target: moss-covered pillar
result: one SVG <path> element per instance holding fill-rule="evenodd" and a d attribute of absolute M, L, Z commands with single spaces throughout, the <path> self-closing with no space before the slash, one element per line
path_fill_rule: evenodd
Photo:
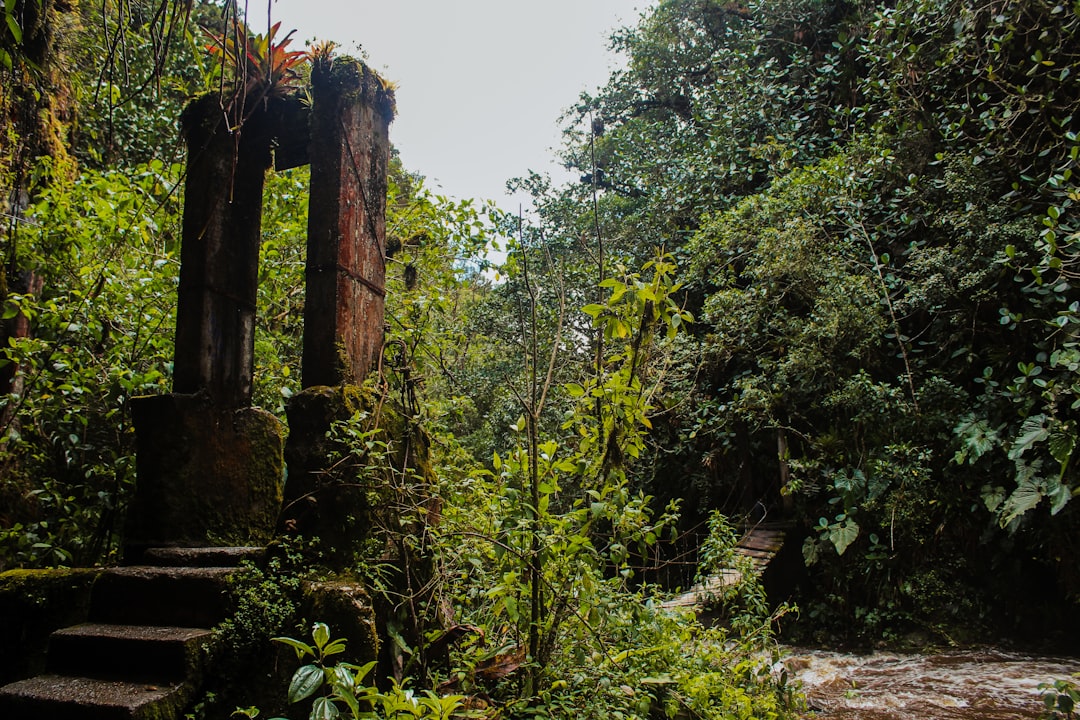
<path fill-rule="evenodd" d="M 221 97 L 211 94 L 194 100 L 181 118 L 188 151 L 172 394 L 132 399 L 131 410 L 136 436 L 137 483 L 127 516 L 125 555 L 129 561 L 139 561 L 142 549 L 165 546 L 201 547 L 265 544 L 272 538 L 281 505 L 284 470 L 284 426 L 271 414 L 251 407 L 254 360 L 254 340 L 263 188 L 274 136 L 281 131 L 283 108 L 279 101 L 223 109 Z"/>
<path fill-rule="evenodd" d="M 188 150 L 174 364 L 174 392 L 182 393 L 206 392 L 220 407 L 245 408 L 251 403 L 262 194 L 266 170 L 271 162 L 271 131 L 265 110 L 257 106 L 247 113 L 240 132 L 231 132 L 218 95 L 210 94 L 191 102 L 181 119 Z"/>
<path fill-rule="evenodd" d="M 393 96 L 378 76 L 358 60 L 344 57 L 314 63 L 312 77 L 311 139 L 309 149 L 311 166 L 302 377 L 303 387 L 359 382 L 375 367 L 382 348 L 384 315 L 385 279 L 384 234 L 389 149 L 388 128 L 393 116 Z"/>
<path fill-rule="evenodd" d="M 335 424 L 347 421 L 357 414 L 366 415 L 374 413 L 375 400 L 355 386 L 313 386 L 293 395 L 287 405 L 289 433 L 285 449 L 286 464 L 289 470 L 280 525 L 280 530 L 320 539 L 325 561 L 333 567 L 345 568 L 350 565 L 357 550 L 373 530 L 369 494 L 373 495 L 377 482 L 359 483 L 360 476 L 366 474 L 370 480 L 379 474 L 380 468 L 368 473 L 362 473 L 359 459 L 351 454 L 347 437 L 336 437 L 332 430 Z"/>
<path fill-rule="evenodd" d="M 136 435 L 137 486 L 127 516 L 125 543 L 127 560 L 138 561 L 141 551 L 149 547 L 189 547 L 265 545 L 273 536 L 281 506 L 284 471 L 284 425 L 273 415 L 257 408 L 220 408 L 204 393 L 194 395 L 172 394 L 132 399 L 131 408 Z"/>

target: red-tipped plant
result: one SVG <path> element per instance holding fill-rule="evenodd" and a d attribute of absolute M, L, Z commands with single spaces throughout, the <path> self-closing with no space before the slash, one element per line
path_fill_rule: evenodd
<path fill-rule="evenodd" d="M 295 32 L 291 31 L 279 41 L 275 41 L 281 22 L 273 24 L 266 35 L 250 33 L 243 22 L 235 19 L 232 24 L 232 32 L 219 36 L 207 31 L 213 42 L 206 47 L 212 54 L 221 58 L 223 72 L 231 72 L 238 91 L 250 98 L 262 98 L 279 97 L 295 90 L 301 77 L 296 68 L 307 60 L 308 55 L 303 51 L 291 51 L 287 49 Z"/>

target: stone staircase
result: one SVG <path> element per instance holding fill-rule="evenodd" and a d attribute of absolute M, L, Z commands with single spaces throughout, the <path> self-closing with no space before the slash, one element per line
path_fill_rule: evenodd
<path fill-rule="evenodd" d="M 0 687 L 0 718 L 11 720 L 47 719 L 52 720 L 177 720 L 199 688 L 208 657 L 212 626 L 226 618 L 230 611 L 227 577 L 238 571 L 241 560 L 261 558 L 264 548 L 156 548 L 144 551 L 140 564 L 106 569 L 93 586 L 88 622 L 51 633 L 44 674 Z"/>

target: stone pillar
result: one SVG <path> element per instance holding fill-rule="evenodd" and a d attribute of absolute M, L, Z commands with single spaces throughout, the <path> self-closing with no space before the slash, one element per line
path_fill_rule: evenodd
<path fill-rule="evenodd" d="M 309 150 L 311 165 L 302 382 L 304 387 L 358 383 L 376 366 L 383 340 L 385 281 L 384 234 L 389 149 L 388 128 L 393 115 L 393 96 L 371 70 L 355 59 L 344 57 L 315 64 L 312 74 L 311 140 Z"/>
<path fill-rule="evenodd" d="M 233 113 L 222 109 L 221 98 L 211 93 L 192 102 L 181 117 L 188 151 L 172 394 L 132 399 L 131 409 L 136 436 L 137 482 L 127 517 L 125 559 L 138 563 L 145 548 L 168 546 L 196 547 L 265 544 L 272 538 L 282 502 L 284 427 L 273 415 L 251 407 L 255 324 L 263 185 L 271 159 L 271 144 L 282 123 L 281 103 L 258 104 L 246 111 L 240 132 L 229 132 Z"/>
<path fill-rule="evenodd" d="M 182 393 L 206 392 L 218 407 L 244 408 L 251 404 L 262 195 L 265 173 L 271 162 L 271 133 L 266 111 L 256 107 L 245 120 L 241 133 L 231 133 L 218 96 L 211 93 L 192 102 L 181 117 L 188 150 L 174 364 L 174 392 Z"/>
<path fill-rule="evenodd" d="M 171 394 L 131 399 L 131 409 L 136 436 L 137 487 L 126 517 L 125 554 L 129 561 L 138 561 L 142 550 L 151 547 L 196 547 L 264 545 L 272 538 L 282 501 L 284 426 L 275 416 L 257 408 L 222 408 L 214 405 L 206 394 L 189 395 Z"/>

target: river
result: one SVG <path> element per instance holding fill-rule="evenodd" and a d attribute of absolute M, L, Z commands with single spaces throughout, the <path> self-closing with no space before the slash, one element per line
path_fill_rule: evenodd
<path fill-rule="evenodd" d="M 881 652 L 864 655 L 855 655 L 826 651 L 791 648 L 785 664 L 801 682 L 809 705 L 805 718 L 817 720 L 1013 720 L 1037 718 L 1044 709 L 1038 684 L 1069 678 L 1080 671 L 1080 658 L 1041 656 L 988 649 L 943 652 L 936 654 L 908 654 Z"/>

